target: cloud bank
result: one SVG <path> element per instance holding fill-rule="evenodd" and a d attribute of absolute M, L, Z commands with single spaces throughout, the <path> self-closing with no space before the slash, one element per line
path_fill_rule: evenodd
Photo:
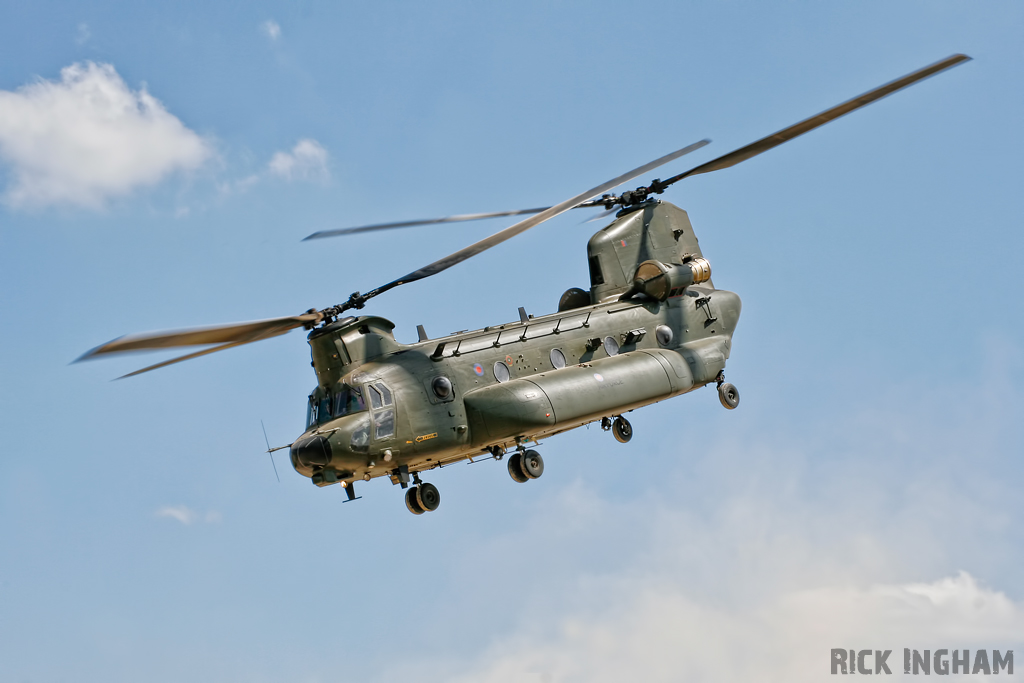
<path fill-rule="evenodd" d="M 1009 649 L 1019 642 L 1024 630 L 1024 607 L 1001 593 L 981 587 L 968 573 L 923 584 L 877 585 L 865 588 L 836 586 L 788 592 L 762 604 L 730 608 L 704 601 L 677 583 L 666 581 L 602 586 L 612 607 L 605 610 L 583 611 L 519 631 L 484 653 L 475 667 L 452 680 L 462 683 L 521 683 L 525 681 L 608 683 L 638 679 L 651 683 L 689 680 L 725 683 L 748 681 L 823 681 L 830 673 L 830 648 L 891 650 L 887 663 L 894 675 L 903 675 L 903 648 L 938 649 Z"/>
<path fill-rule="evenodd" d="M 38 207 L 64 205 L 98 208 L 111 198 L 125 195 L 138 188 L 156 184 L 174 172 L 195 170 L 213 155 L 208 143 L 187 127 L 144 89 L 132 91 L 111 64 L 76 63 L 61 70 L 60 81 L 41 80 L 12 91 L 0 91 L 0 160 L 10 168 L 10 180 L 3 200 L 12 207 Z"/>

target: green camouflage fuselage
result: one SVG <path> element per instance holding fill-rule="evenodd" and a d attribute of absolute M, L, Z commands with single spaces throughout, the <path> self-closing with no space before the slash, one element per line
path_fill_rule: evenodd
<path fill-rule="evenodd" d="M 392 322 L 373 316 L 345 318 L 311 331 L 309 338 L 318 385 L 311 395 L 306 432 L 290 448 L 294 469 L 321 485 L 387 475 L 397 482 L 402 471 L 416 472 L 531 441 L 685 393 L 715 381 L 728 359 L 742 304 L 735 293 L 715 289 L 710 281 L 674 289 L 662 301 L 641 294 L 629 297 L 639 265 L 650 260 L 672 267 L 703 257 L 685 211 L 665 202 L 651 201 L 620 214 L 614 222 L 594 235 L 588 244 L 591 278 L 590 292 L 565 293 L 559 312 L 405 345 L 394 340 Z"/>

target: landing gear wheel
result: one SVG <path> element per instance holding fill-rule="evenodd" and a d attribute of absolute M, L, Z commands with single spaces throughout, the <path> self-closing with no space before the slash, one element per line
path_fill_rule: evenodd
<path fill-rule="evenodd" d="M 538 452 L 531 450 L 527 450 L 522 454 L 521 461 L 521 468 L 526 477 L 533 479 L 537 479 L 543 474 L 544 468 L 544 463 L 542 457 Z"/>
<path fill-rule="evenodd" d="M 508 471 L 513 480 L 519 483 L 526 483 L 529 479 L 523 468 L 523 455 L 519 452 L 515 452 L 509 457 L 507 467 L 508 467 Z"/>
<path fill-rule="evenodd" d="M 424 483 L 414 488 L 416 501 L 420 508 L 427 512 L 436 510 L 440 503 L 440 495 L 437 487 L 429 483 Z"/>
<path fill-rule="evenodd" d="M 727 409 L 732 410 L 738 406 L 740 401 L 740 395 L 737 388 L 732 383 L 724 383 L 718 386 L 718 391 L 721 404 Z"/>
<path fill-rule="evenodd" d="M 417 500 L 417 491 L 418 487 L 413 487 L 408 489 L 405 495 L 405 500 L 408 510 L 416 515 L 422 515 L 425 511 L 419 504 Z"/>
<path fill-rule="evenodd" d="M 633 433 L 632 427 L 628 420 L 621 416 L 619 416 L 614 421 L 612 425 L 613 434 L 616 440 L 621 443 L 626 443 L 631 440 Z"/>

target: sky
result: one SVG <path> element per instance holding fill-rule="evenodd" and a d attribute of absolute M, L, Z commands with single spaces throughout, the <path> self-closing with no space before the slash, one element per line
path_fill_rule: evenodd
<path fill-rule="evenodd" d="M 1015 2 L 632 2 L 4 3 L 0 35 L 0 501 L 0 679 L 15 682 L 423 681 L 568 683 L 618 681 L 825 681 L 832 648 L 894 650 L 888 664 L 901 676 L 902 648 L 1024 649 L 1024 428 L 1022 286 L 1024 7 Z M 652 174 L 676 174 L 957 51 L 974 59 L 728 170 L 687 178 L 662 196 L 688 211 L 718 286 L 739 293 L 744 305 L 726 374 L 743 396 L 738 410 L 724 411 L 710 388 L 634 412 L 629 445 L 591 427 L 547 440 L 545 477 L 519 486 L 498 462 L 454 466 L 429 476 L 443 496 L 439 511 L 415 518 L 386 479 L 362 485 L 352 505 L 337 487 L 315 488 L 277 453 L 278 483 L 263 444 L 285 445 L 302 432 L 306 394 L 316 385 L 301 331 L 118 382 L 111 380 L 163 356 L 71 364 L 82 352 L 122 334 L 296 314 L 345 301 L 512 223 L 499 220 L 301 242 L 311 232 L 360 224 L 550 205 L 706 136 L 713 144 Z M 394 320 L 399 341 L 414 341 L 418 323 L 434 336 L 553 311 L 563 290 L 587 284 L 585 241 L 600 225 L 573 211 L 439 275 L 379 296 L 365 311 Z"/>

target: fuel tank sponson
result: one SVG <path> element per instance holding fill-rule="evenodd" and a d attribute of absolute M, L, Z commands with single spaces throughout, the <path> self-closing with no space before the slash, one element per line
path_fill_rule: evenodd
<path fill-rule="evenodd" d="M 693 388 L 685 361 L 679 355 L 669 351 L 634 351 L 580 365 L 565 368 L 489 386 L 466 394 L 465 403 L 471 430 L 471 442 L 476 445 L 553 428 L 557 425 L 575 423 L 598 418 L 613 412 L 622 412 Z M 676 355 L 674 363 L 654 357 L 656 353 Z"/>

